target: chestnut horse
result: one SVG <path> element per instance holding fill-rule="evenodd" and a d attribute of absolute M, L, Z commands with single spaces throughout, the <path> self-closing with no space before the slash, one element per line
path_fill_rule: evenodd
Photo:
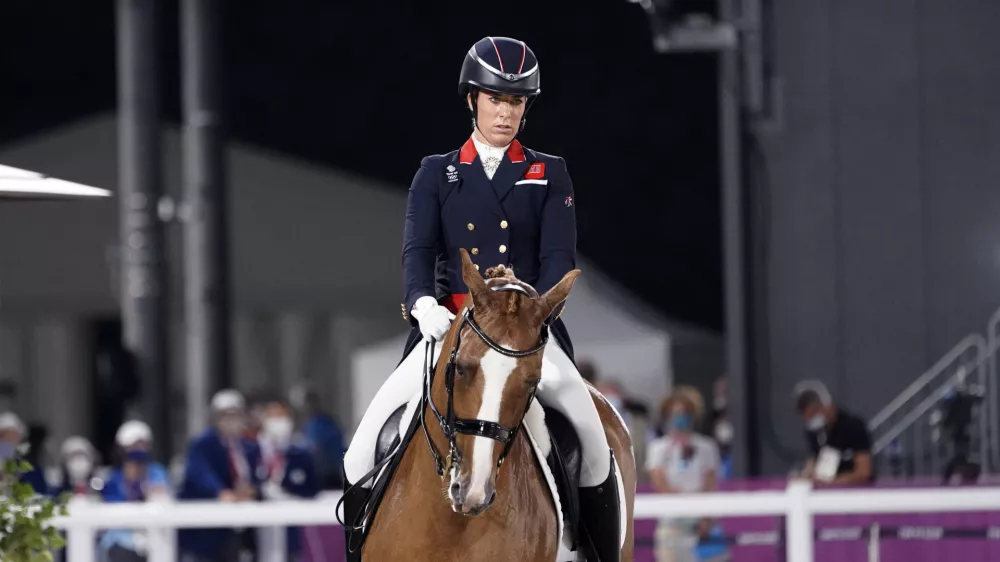
<path fill-rule="evenodd" d="M 543 296 L 501 268 L 485 281 L 462 250 L 463 278 L 471 291 L 445 339 L 436 369 L 427 369 L 423 401 L 411 403 L 408 412 L 419 406 L 422 427 L 406 446 L 373 520 L 361 554 L 365 562 L 556 562 L 559 551 L 560 518 L 544 474 L 529 437 L 521 426 L 540 379 L 542 357 L 548 334 L 547 320 L 567 297 L 580 271 L 573 270 Z M 637 474 L 628 431 L 611 405 L 591 386 L 591 392 L 619 467 L 625 495 L 622 562 L 634 561 L 633 513 Z M 499 393 L 499 416 L 486 414 L 498 406 L 482 407 L 488 386 L 491 397 Z M 472 499 L 472 495 L 493 493 L 491 497 Z M 528 417 L 542 413 L 536 404 Z"/>

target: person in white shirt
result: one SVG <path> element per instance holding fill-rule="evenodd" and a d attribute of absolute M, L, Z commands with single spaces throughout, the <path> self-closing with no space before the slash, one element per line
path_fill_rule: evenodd
<path fill-rule="evenodd" d="M 696 432 L 695 428 L 704 411 L 703 400 L 697 390 L 691 387 L 679 387 L 661 404 L 661 417 L 664 424 L 664 435 L 654 440 L 648 447 L 646 466 L 652 485 L 658 494 L 710 492 L 716 490 L 720 458 L 718 447 L 712 439 Z M 711 527 L 711 522 L 706 520 L 681 518 L 661 519 L 656 534 L 656 557 L 658 562 L 686 562 L 694 559 L 693 550 L 699 535 L 706 535 Z"/>

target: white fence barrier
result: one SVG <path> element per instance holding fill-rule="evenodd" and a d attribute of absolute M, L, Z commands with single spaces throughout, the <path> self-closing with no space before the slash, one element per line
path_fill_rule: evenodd
<path fill-rule="evenodd" d="M 677 495 L 639 495 L 636 500 L 636 518 L 687 517 L 786 516 L 786 561 L 791 562 L 813 562 L 813 516 L 824 514 L 884 514 L 986 511 L 1000 510 L 1000 487 L 901 489 L 814 490 L 808 482 L 792 481 L 784 491 L 741 492 Z M 150 562 L 176 562 L 176 528 L 240 527 L 270 527 L 288 525 L 325 525 L 338 524 L 334 508 L 340 494 L 330 494 L 313 501 L 293 500 L 262 503 L 170 502 L 114 504 L 73 504 L 68 516 L 55 519 L 55 525 L 67 531 L 69 562 L 95 562 L 95 539 L 99 530 L 113 528 L 145 529 Z M 276 539 L 260 559 L 265 562 L 284 562 L 283 533 L 274 533 Z"/>

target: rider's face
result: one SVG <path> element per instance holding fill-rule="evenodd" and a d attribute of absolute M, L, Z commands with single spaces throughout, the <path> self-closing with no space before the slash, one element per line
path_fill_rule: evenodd
<path fill-rule="evenodd" d="M 526 96 L 502 94 L 480 91 L 477 98 L 478 113 L 477 117 L 478 129 L 486 142 L 492 146 L 501 147 L 511 143 L 518 132 L 523 115 L 526 108 Z M 472 109 L 471 95 L 466 99 Z"/>

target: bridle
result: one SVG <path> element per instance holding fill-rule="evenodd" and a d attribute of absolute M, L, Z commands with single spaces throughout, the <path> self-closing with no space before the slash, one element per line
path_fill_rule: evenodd
<path fill-rule="evenodd" d="M 517 358 L 527 357 L 543 350 L 549 339 L 549 321 L 543 324 L 539 342 L 532 348 L 525 350 L 510 350 L 499 345 L 485 333 L 474 318 L 474 308 L 470 306 L 463 312 L 461 323 L 457 326 L 455 343 L 452 347 L 444 375 L 447 398 L 447 407 L 444 416 L 440 413 L 431 396 L 436 368 L 433 362 L 435 344 L 433 340 L 427 342 L 425 353 L 424 369 L 425 373 L 420 421 L 427 444 L 434 458 L 436 471 L 439 476 L 444 476 L 446 468 L 441 456 L 429 434 L 426 421 L 426 409 L 430 409 L 436 418 L 449 444 L 449 462 L 447 466 L 453 468 L 458 467 L 462 460 L 462 455 L 456 444 L 456 439 L 459 434 L 487 437 L 503 444 L 503 449 L 497 463 L 497 469 L 501 466 L 513 443 L 522 423 L 523 415 L 515 427 L 508 427 L 497 422 L 475 419 L 463 419 L 456 416 L 454 409 L 454 386 L 457 358 L 462 340 L 462 334 L 466 326 L 482 341 L 494 351 L 508 357 Z M 528 394 L 524 412 L 530 406 L 535 394 L 535 387 Z M 509 290 L 525 291 L 522 288 L 508 285 Z"/>

